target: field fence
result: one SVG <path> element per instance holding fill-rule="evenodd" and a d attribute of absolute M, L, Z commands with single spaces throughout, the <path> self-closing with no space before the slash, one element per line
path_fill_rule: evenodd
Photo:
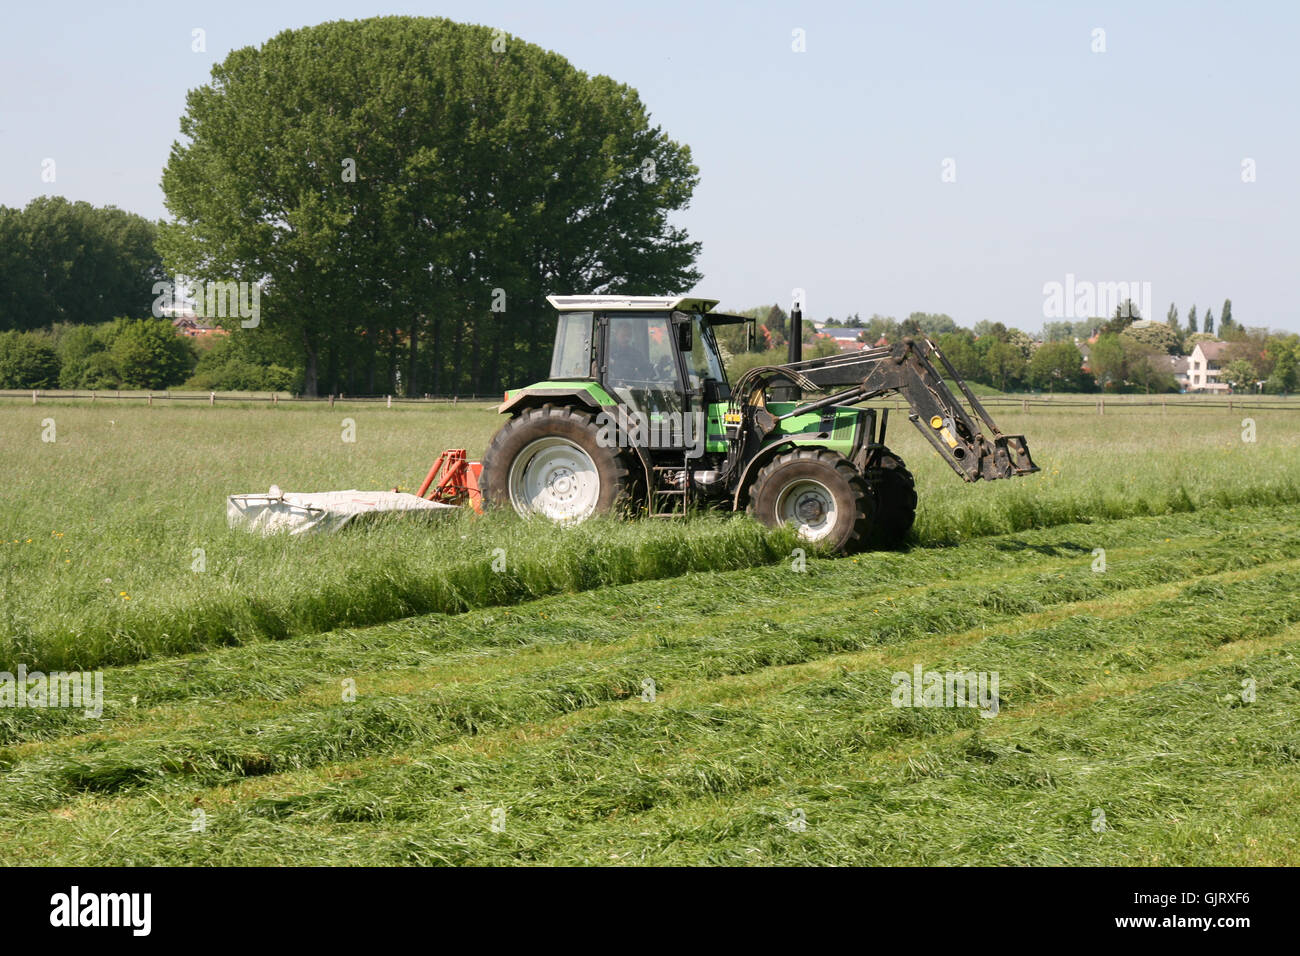
<path fill-rule="evenodd" d="M 500 392 L 489 395 L 426 395 L 415 397 L 380 395 L 331 395 L 311 397 L 272 392 L 225 392 L 121 390 L 0 390 L 0 399 L 29 400 L 35 405 L 43 401 L 142 402 L 151 405 L 156 402 L 206 404 L 260 403 L 297 405 L 380 404 L 390 407 L 397 405 L 453 405 L 461 403 L 500 403 Z M 1067 396 L 1024 395 L 977 396 L 982 404 L 990 409 L 1019 410 L 1028 413 L 1035 409 L 1087 409 L 1103 415 L 1107 409 L 1158 408 L 1162 410 L 1219 409 L 1230 411 L 1300 410 L 1300 396 L 1227 396 L 1171 395 L 1165 396 L 1119 395 L 1099 396 L 1075 393 Z M 907 403 L 895 397 L 883 402 L 884 406 L 896 411 L 908 409 Z"/>

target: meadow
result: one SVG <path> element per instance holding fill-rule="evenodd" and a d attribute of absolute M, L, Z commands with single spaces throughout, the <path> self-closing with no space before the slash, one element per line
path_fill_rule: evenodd
<path fill-rule="evenodd" d="M 8 493 L 0 521 L 0 670 L 106 668 L 104 717 L 92 722 L 76 711 L 0 709 L 0 862 L 13 863 L 1300 863 L 1300 595 L 1300 414 L 1275 408 L 1231 411 L 1171 400 L 1167 410 L 1108 402 L 1105 416 L 1083 408 L 994 411 L 1006 431 L 1026 433 L 1040 475 L 964 486 L 897 414 L 888 439 L 917 475 L 921 510 L 907 550 L 792 563 L 793 539 L 740 516 L 708 515 L 685 522 L 594 522 L 566 531 L 498 515 L 376 522 L 332 536 L 259 538 L 225 527 L 224 496 L 237 492 L 415 487 L 444 446 L 480 453 L 499 422 L 492 406 L 156 405 L 72 402 L 0 403 L 0 474 Z M 895 708 L 890 675 L 923 667 L 1000 673 L 1000 711 L 993 720 L 961 708 Z M 343 418 L 354 420 L 356 442 L 343 441 Z"/>

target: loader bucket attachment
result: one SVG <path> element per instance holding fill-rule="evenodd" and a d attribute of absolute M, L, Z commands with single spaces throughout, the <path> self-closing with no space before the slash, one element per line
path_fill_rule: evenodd
<path fill-rule="evenodd" d="M 984 457 L 981 462 L 982 478 L 989 480 L 1033 473 L 1040 470 L 1032 461 L 1023 435 L 1000 435 L 991 440 L 993 453 Z"/>

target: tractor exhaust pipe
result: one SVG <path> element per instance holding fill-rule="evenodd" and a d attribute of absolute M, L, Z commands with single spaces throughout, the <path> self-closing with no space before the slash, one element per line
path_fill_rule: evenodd
<path fill-rule="evenodd" d="M 802 313 L 800 302 L 796 301 L 792 308 L 788 327 L 787 364 L 794 364 L 802 361 Z M 783 383 L 772 388 L 773 400 L 797 402 L 802 399 L 802 390 L 792 383 Z"/>

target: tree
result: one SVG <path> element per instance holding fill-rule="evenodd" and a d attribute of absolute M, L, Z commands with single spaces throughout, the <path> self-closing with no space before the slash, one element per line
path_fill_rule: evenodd
<path fill-rule="evenodd" d="M 164 229 L 159 244 L 170 269 L 205 280 L 265 281 L 262 321 L 299 354 L 306 392 L 395 390 L 399 376 L 408 395 L 428 391 L 485 392 L 545 376 L 554 329 L 543 297 L 554 292 L 686 291 L 701 278 L 695 264 L 700 247 L 668 218 L 688 204 L 699 177 L 688 150 L 653 125 L 635 91 L 604 76 L 586 76 L 556 54 L 485 27 L 432 18 L 382 17 L 284 31 L 260 47 L 235 50 L 213 69 L 211 83 L 192 91 L 162 179 L 166 202 L 178 222 Z"/>
<path fill-rule="evenodd" d="M 984 367 L 995 386 L 1005 392 L 1010 385 L 1022 379 L 1027 369 L 1027 362 L 1019 348 L 1003 341 L 994 341 L 985 355 Z"/>
<path fill-rule="evenodd" d="M 1058 342 L 1045 344 L 1038 348 L 1029 362 L 1028 372 L 1030 381 L 1035 387 L 1046 388 L 1050 393 L 1056 390 L 1075 391 L 1081 390 L 1083 357 L 1078 348 L 1071 343 Z"/>
<path fill-rule="evenodd" d="M 1240 360 L 1247 362 L 1254 369 L 1255 375 L 1254 380 L 1267 379 L 1272 372 L 1278 349 L 1274 346 L 1268 331 L 1263 328 L 1244 329 L 1239 326 L 1234 326 L 1233 337 L 1223 354 L 1222 359 L 1225 365 Z"/>
<path fill-rule="evenodd" d="M 1006 341 L 1008 331 L 1006 326 L 1000 322 L 995 322 L 988 320 L 981 320 L 975 324 L 973 331 L 976 338 L 991 338 L 1000 341 Z"/>
<path fill-rule="evenodd" d="M 63 389 L 91 389 L 116 387 L 120 383 L 120 378 L 107 353 L 111 343 L 112 323 L 98 326 L 71 326 L 58 337 L 58 350 L 60 361 L 59 387 Z"/>
<path fill-rule="evenodd" d="M 1223 368 L 1220 378 L 1231 386 L 1234 391 L 1253 391 L 1258 380 L 1258 371 L 1250 362 L 1243 359 L 1237 359 L 1230 362 Z"/>
<path fill-rule="evenodd" d="M 297 392 L 301 389 L 301 375 L 298 370 L 274 361 L 274 352 L 264 344 L 257 343 L 255 331 L 253 335 L 241 334 L 219 336 L 200 352 L 192 377 L 185 383 L 186 387 L 208 390 Z"/>
<path fill-rule="evenodd" d="M 958 325 L 950 316 L 941 313 L 937 314 L 921 312 L 912 312 L 908 318 L 921 333 L 936 342 L 942 335 L 957 331 Z"/>
<path fill-rule="evenodd" d="M 1135 326 L 1130 326 L 1121 333 L 1124 337 L 1172 355 L 1180 354 L 1181 338 L 1167 325 L 1156 323 L 1151 325 Z"/>
<path fill-rule="evenodd" d="M 778 304 L 773 304 L 767 311 L 761 323 L 772 332 L 780 335 L 782 339 L 788 341 L 789 337 L 788 326 L 790 316 Z"/>
<path fill-rule="evenodd" d="M 973 381 L 984 381 L 988 379 L 982 357 L 974 348 L 974 336 L 968 331 L 963 329 L 958 331 L 941 335 L 937 344 L 941 351 L 948 359 L 962 378 Z"/>
<path fill-rule="evenodd" d="M 59 361 L 54 348 L 34 333 L 0 332 L 0 389 L 41 389 L 58 387 Z"/>
<path fill-rule="evenodd" d="M 1102 333 L 1092 347 L 1090 358 L 1090 368 L 1099 386 L 1104 389 L 1109 388 L 1116 390 L 1122 388 L 1126 381 L 1126 368 L 1124 347 L 1120 336 L 1116 333 Z"/>
<path fill-rule="evenodd" d="M 1232 325 L 1234 321 L 1232 316 L 1230 299 L 1225 299 L 1220 316 L 1220 331 Z"/>
<path fill-rule="evenodd" d="M 1120 333 L 1141 318 L 1140 310 L 1131 300 L 1126 298 L 1123 304 L 1117 305 L 1113 316 L 1102 327 L 1102 332 Z"/>
<path fill-rule="evenodd" d="M 122 385 L 132 388 L 161 389 L 182 383 L 196 364 L 194 351 L 188 340 L 176 334 L 170 322 L 162 319 L 129 320 L 120 318 L 114 323 L 111 346 L 107 352 L 121 379 Z"/>
<path fill-rule="evenodd" d="M 1171 303 L 1167 315 L 1166 324 L 1175 330 L 1179 330 L 1179 321 L 1178 310 L 1175 303 Z"/>
<path fill-rule="evenodd" d="M 1287 395 L 1294 390 L 1297 384 L 1297 366 L 1295 354 L 1290 348 L 1282 347 L 1278 351 L 1274 364 L 1272 373 L 1266 383 L 1265 390 L 1272 394 L 1280 394 Z"/>
<path fill-rule="evenodd" d="M 867 322 L 864 334 L 859 336 L 860 340 L 869 344 L 873 344 L 883 336 L 889 342 L 894 343 L 901 339 L 901 335 L 898 322 L 892 317 L 873 314 Z"/>
<path fill-rule="evenodd" d="M 1214 317 L 1211 309 L 1207 309 L 1204 318 L 1204 330 L 1206 333 L 1213 334 L 1215 330 L 1214 327 Z"/>
<path fill-rule="evenodd" d="M 1188 315 L 1188 334 L 1193 335 L 1198 332 L 1197 317 L 1197 311 L 1194 304 L 1190 309 Z"/>
<path fill-rule="evenodd" d="M 1124 357 L 1124 375 L 1126 381 L 1142 389 L 1148 394 L 1153 391 L 1172 391 L 1176 389 L 1176 382 L 1166 351 L 1137 340 L 1126 334 L 1120 336 Z"/>
<path fill-rule="evenodd" d="M 0 207 L 0 329 L 34 329 L 62 322 L 92 325 L 122 314 L 148 314 L 154 298 L 153 284 L 163 278 L 161 259 L 155 249 L 157 227 L 142 217 L 109 206 L 102 208 L 56 196 L 35 197 L 23 210 Z"/>

